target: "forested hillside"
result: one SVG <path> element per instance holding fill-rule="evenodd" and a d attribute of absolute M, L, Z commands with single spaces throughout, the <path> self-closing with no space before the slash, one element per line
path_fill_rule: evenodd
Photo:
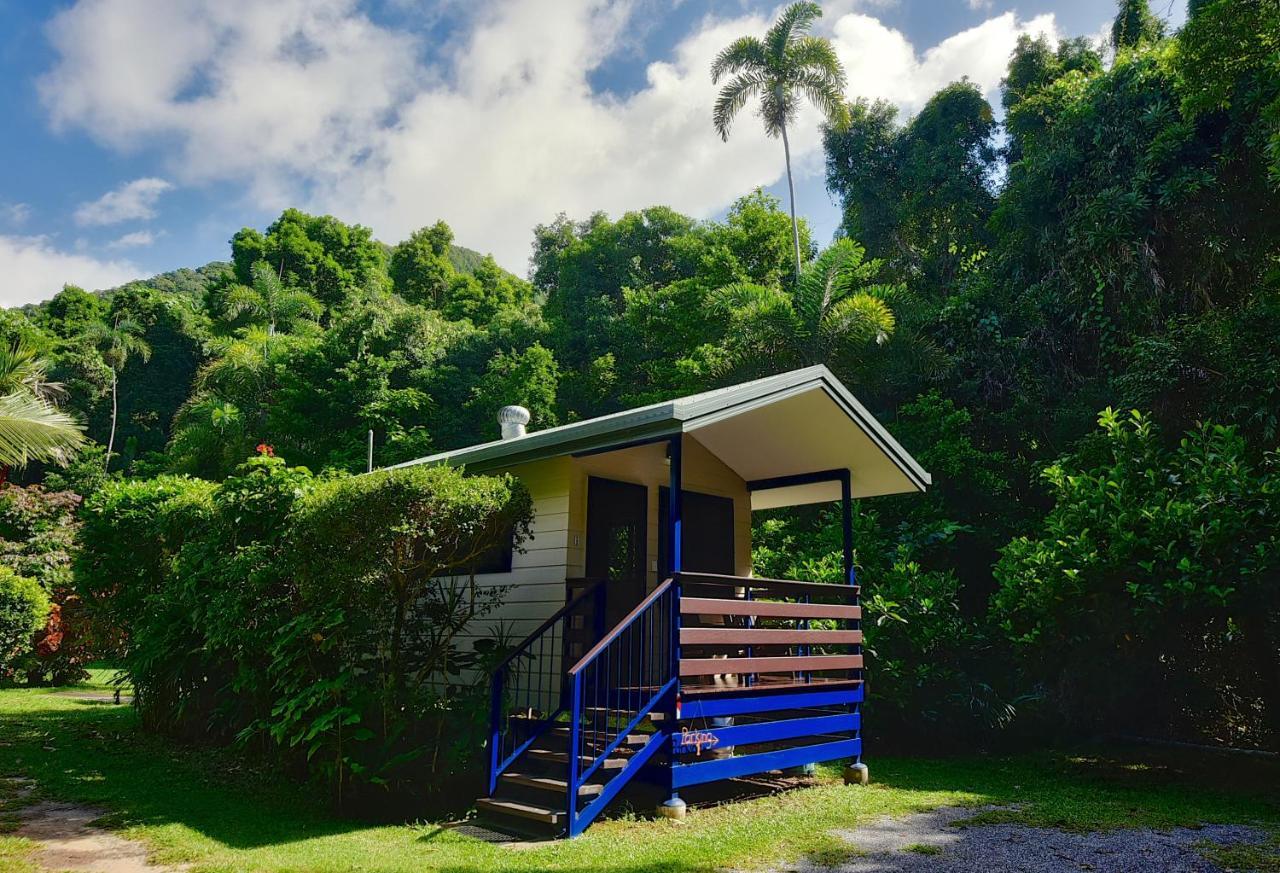
<path fill-rule="evenodd" d="M 926 496 L 880 499 L 858 509 L 856 553 L 871 616 L 872 698 L 885 732 L 906 740 L 945 726 L 953 739 L 1010 731 L 1103 730 L 1262 746 L 1280 743 L 1280 317 L 1280 11 L 1275 0 L 1193 0 L 1186 27 L 1166 35 L 1142 3 L 1124 4 L 1108 53 L 1084 40 L 1021 39 L 1008 67 L 1000 115 L 968 81 L 947 85 L 913 118 L 851 94 L 849 126 L 825 131 L 827 186 L 844 211 L 839 241 L 814 240 L 802 223 L 803 275 L 794 277 L 790 217 L 770 196 L 747 192 L 720 221 L 699 221 L 659 205 L 618 216 L 552 216 L 534 229 L 527 281 L 454 244 L 450 228 L 424 213 L 422 230 L 388 247 L 369 229 L 288 209 L 266 230 L 246 228 L 231 238 L 228 260 L 98 294 L 67 287 L 45 304 L 2 313 L 0 340 L 25 339 L 45 353 L 95 444 L 67 469 L 31 467 L 22 476 L 86 494 L 101 486 L 112 429 L 112 378 L 119 377 L 111 477 L 149 478 L 167 472 L 223 480 L 260 447 L 310 469 L 363 470 L 366 431 L 374 430 L 378 466 L 497 437 L 496 408 L 514 402 L 530 408 L 535 429 L 809 364 L 826 363 L 932 472 L 936 486 Z M 838 532 L 824 510 L 757 518 L 758 572 L 795 578 L 839 578 Z"/>

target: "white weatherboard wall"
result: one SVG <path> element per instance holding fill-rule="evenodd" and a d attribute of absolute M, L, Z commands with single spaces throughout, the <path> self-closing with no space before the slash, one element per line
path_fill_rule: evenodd
<path fill-rule="evenodd" d="M 523 552 L 518 551 L 513 555 L 512 570 L 506 573 L 479 574 L 476 578 L 477 586 L 483 588 L 504 587 L 503 603 L 498 609 L 478 620 L 460 636 L 460 642 L 493 636 L 492 630 L 500 624 L 514 643 L 523 639 L 565 602 L 566 558 L 570 496 L 569 458 L 560 457 L 513 467 L 506 471 L 520 478 L 530 493 L 533 503 L 532 537 L 523 543 Z"/>

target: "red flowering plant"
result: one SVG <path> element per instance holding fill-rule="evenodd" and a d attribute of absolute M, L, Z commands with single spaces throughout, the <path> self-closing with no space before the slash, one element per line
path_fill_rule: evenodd
<path fill-rule="evenodd" d="M 38 485 L 23 487 L 6 483 L 0 487 L 0 563 L 22 575 L 36 579 L 50 599 L 50 610 L 43 627 L 35 633 L 30 650 L 16 661 L 15 669 L 33 684 L 51 683 L 60 684 L 86 677 L 84 665 L 94 657 L 93 634 L 72 583 L 72 567 L 80 523 L 76 514 L 82 498 L 71 491 L 49 491 Z"/>

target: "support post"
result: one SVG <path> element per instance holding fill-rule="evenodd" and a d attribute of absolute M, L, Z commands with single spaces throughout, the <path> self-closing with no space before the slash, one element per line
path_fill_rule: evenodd
<path fill-rule="evenodd" d="M 853 605 L 860 605 L 860 596 L 853 557 L 851 478 L 848 470 L 843 470 L 841 480 L 843 566 L 846 582 L 854 588 Z M 866 765 L 861 762 L 860 751 L 853 764 L 846 768 L 844 776 L 846 784 L 868 785 L 869 775 Z M 849 621 L 850 629 L 857 630 L 861 628 L 861 620 Z M 865 677 L 861 669 L 854 674 L 864 682 L 861 687 L 865 690 Z M 854 703 L 851 708 L 853 713 L 860 714 L 861 707 L 860 703 Z M 861 644 L 853 647 L 854 654 L 862 654 L 863 648 Z M 855 735 L 861 739 L 861 726 Z"/>
<path fill-rule="evenodd" d="M 579 748 L 581 744 L 582 690 L 581 673 L 573 673 L 571 677 L 571 700 L 569 730 L 569 739 L 567 749 L 568 764 L 566 814 L 566 835 L 571 838 L 578 836 L 582 828 L 578 825 L 577 806 L 580 767 Z"/>
<path fill-rule="evenodd" d="M 488 796 L 492 797 L 495 793 L 498 776 L 498 768 L 501 761 L 502 749 L 502 736 L 503 720 L 502 703 L 504 691 L 503 684 L 505 672 L 503 668 L 499 668 L 494 674 L 491 686 L 490 715 L 490 749 L 488 775 Z"/>
<path fill-rule="evenodd" d="M 670 528 L 668 532 L 672 584 L 672 609 L 670 621 L 671 634 L 670 643 L 671 659 L 669 667 L 671 676 L 676 679 L 663 727 L 669 736 L 675 736 L 680 705 L 680 691 L 679 670 L 681 654 L 680 640 L 682 584 L 680 574 L 682 567 L 682 434 L 677 434 L 668 442 L 668 453 L 670 464 L 670 477 L 668 493 L 668 519 Z M 683 819 L 685 806 L 678 796 L 674 784 L 674 761 L 667 763 L 669 798 L 663 805 L 661 814 L 675 818 Z"/>
<path fill-rule="evenodd" d="M 843 554 L 843 566 L 845 578 L 848 584 L 856 585 L 853 561 L 851 485 L 849 471 L 844 470 L 841 477 L 842 536 Z"/>

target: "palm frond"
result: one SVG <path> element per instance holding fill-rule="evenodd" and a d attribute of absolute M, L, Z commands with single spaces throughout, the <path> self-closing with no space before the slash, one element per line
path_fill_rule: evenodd
<path fill-rule="evenodd" d="M 98 348 L 103 358 L 112 369 L 118 372 L 123 369 L 129 358 L 137 354 L 144 362 L 150 360 L 152 350 L 150 344 L 142 337 L 146 329 L 131 317 L 117 317 L 112 324 L 95 323 L 85 332 L 94 346 Z"/>
<path fill-rule="evenodd" d="M 811 36 L 803 36 L 788 47 L 785 62 L 787 69 L 795 71 L 809 71 L 823 74 L 828 77 L 843 91 L 847 84 L 845 73 L 832 43 L 826 38 Z"/>
<path fill-rule="evenodd" d="M 844 93 L 844 75 L 833 76 L 828 71 L 810 70 L 797 70 L 792 79 L 792 87 L 803 95 L 821 111 L 831 127 L 837 130 L 846 130 L 850 123 L 850 114 Z"/>
<path fill-rule="evenodd" d="M 764 90 L 768 83 L 765 75 L 757 73 L 742 73 L 731 80 L 719 91 L 713 111 L 713 122 L 717 133 L 726 141 L 733 121 L 737 114 L 754 95 Z"/>
<path fill-rule="evenodd" d="M 241 285 L 235 285 L 227 291 L 224 300 L 224 310 L 229 318 L 234 319 L 247 312 L 258 314 L 262 311 L 264 302 L 260 294 L 252 288 Z"/>
<path fill-rule="evenodd" d="M 765 35 L 764 42 L 771 56 L 779 60 L 783 58 L 789 45 L 795 40 L 804 35 L 815 21 L 822 16 L 821 6 L 813 2 L 796 2 L 786 7 Z"/>
<path fill-rule="evenodd" d="M 36 348 L 25 340 L 18 338 L 8 345 L 0 345 L 0 394 L 8 394 L 24 390 L 44 400 L 52 401 L 62 396 L 66 391 L 61 383 L 47 381 L 47 363 Z"/>
<path fill-rule="evenodd" d="M 769 59 L 765 46 L 756 38 L 749 35 L 739 38 L 718 53 L 712 64 L 711 73 L 713 84 L 717 84 L 722 77 L 744 71 L 763 72 L 768 66 Z"/>
<path fill-rule="evenodd" d="M 29 460 L 50 461 L 64 461 L 84 442 L 83 427 L 69 415 L 58 410 L 51 404 L 25 391 L 17 391 L 0 396 L 0 464 L 11 466 L 24 466 Z"/>
<path fill-rule="evenodd" d="M 798 114 L 799 105 L 794 92 L 788 85 L 780 82 L 763 91 L 759 114 L 764 123 L 765 131 L 768 136 L 775 138 L 780 136 L 784 127 L 792 123 Z"/>
<path fill-rule="evenodd" d="M 861 269 L 865 252 L 862 246 L 847 238 L 842 238 L 823 251 L 802 273 L 794 291 L 797 308 L 808 323 L 815 326 L 832 304 L 848 294 L 854 285 L 863 278 Z"/>
<path fill-rule="evenodd" d="M 283 283 L 280 277 L 265 260 L 259 260 L 251 266 L 252 286 L 264 299 L 280 293 L 283 287 Z"/>
<path fill-rule="evenodd" d="M 856 345 L 864 344 L 872 340 L 881 345 L 887 342 L 894 332 L 896 320 L 893 312 L 885 301 L 872 295 L 860 292 L 851 295 L 837 302 L 825 313 L 821 327 L 822 333 L 830 346 L 852 343 Z"/>
<path fill-rule="evenodd" d="M 312 320 L 319 319 L 323 312 L 323 305 L 313 296 L 305 291 L 294 289 L 282 291 L 276 303 L 276 313 L 279 320 L 290 321 L 299 319 Z"/>

